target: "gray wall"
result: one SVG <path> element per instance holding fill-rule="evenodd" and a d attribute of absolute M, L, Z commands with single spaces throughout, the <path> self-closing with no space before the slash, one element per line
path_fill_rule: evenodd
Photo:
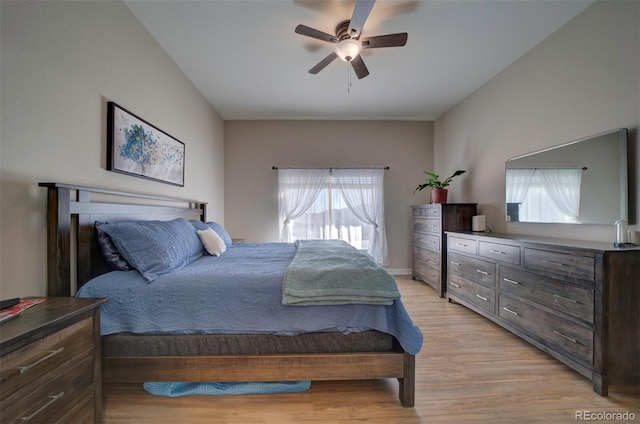
<path fill-rule="evenodd" d="M 586 225 L 505 223 L 504 218 L 504 163 L 509 158 L 622 127 L 629 128 L 630 214 L 637 219 L 640 208 L 638 192 L 640 185 L 640 150 L 638 146 L 638 126 L 640 119 L 640 1 L 598 1 L 434 122 L 435 169 L 442 170 L 458 168 L 468 169 L 471 178 L 466 178 L 461 194 L 478 203 L 480 212 L 487 215 L 487 225 L 495 231 L 524 234 L 532 234 L 588 240 L 615 241 L 615 228 L 611 225 Z"/>
<path fill-rule="evenodd" d="M 407 272 L 411 265 L 411 242 L 410 205 L 427 202 L 426 191 L 414 195 L 413 190 L 424 178 L 423 170 L 432 170 L 432 124 L 427 122 L 384 121 L 225 121 L 225 225 L 233 237 L 244 238 L 252 242 L 278 241 L 277 172 L 272 170 L 272 166 L 389 166 L 390 170 L 385 172 L 385 205 L 386 227 L 390 262 L 388 269 L 394 272 Z"/>
<path fill-rule="evenodd" d="M 46 190 L 37 186 L 37 182 L 44 181 L 130 190 L 151 194 L 197 199 L 211 203 L 210 218 L 224 220 L 223 205 L 217 200 L 223 198 L 223 121 L 121 1 L 81 2 L 1 1 L 0 89 L 1 93 L 0 168 L 0 298 L 46 294 Z M 106 171 L 106 103 L 109 99 L 116 102 L 185 143 L 186 153 L 185 188 L 178 187 Z"/>

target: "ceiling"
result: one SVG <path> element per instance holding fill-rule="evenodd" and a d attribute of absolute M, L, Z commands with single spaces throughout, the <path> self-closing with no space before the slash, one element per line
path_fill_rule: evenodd
<path fill-rule="evenodd" d="M 333 35 L 338 22 L 351 17 L 356 0 L 170 0 L 154 1 L 124 0 L 129 8 L 211 104 L 225 120 L 320 119 L 434 120 L 481 86 L 591 4 L 590 0 L 377 0 L 363 28 L 362 37 L 402 32 L 408 32 L 407 46 L 364 50 L 362 57 L 371 73 L 359 81 L 345 63 L 337 59 L 315 76 L 307 71 L 332 52 L 334 45 L 294 33 L 295 26 L 302 24 Z"/>

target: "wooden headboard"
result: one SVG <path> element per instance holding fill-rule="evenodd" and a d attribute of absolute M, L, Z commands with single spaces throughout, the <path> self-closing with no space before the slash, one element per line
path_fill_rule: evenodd
<path fill-rule="evenodd" d="M 181 217 L 190 220 L 206 221 L 206 202 L 148 195 L 119 191 L 57 183 L 38 183 L 42 187 L 46 187 L 48 191 L 47 218 L 47 296 L 71 296 L 72 270 L 75 263 L 76 287 L 80 287 L 92 278 L 111 270 L 104 261 L 98 248 L 96 232 L 94 226 L 95 221 L 112 222 L 128 220 L 169 220 Z"/>

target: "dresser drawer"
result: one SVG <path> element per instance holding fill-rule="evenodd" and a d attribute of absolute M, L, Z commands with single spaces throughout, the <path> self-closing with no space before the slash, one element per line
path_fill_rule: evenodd
<path fill-rule="evenodd" d="M 413 217 L 441 217 L 441 205 L 429 205 L 421 207 L 413 207 Z"/>
<path fill-rule="evenodd" d="M 585 280 L 593 282 L 595 279 L 595 259 L 592 257 L 588 257 L 530 248 L 525 248 L 524 255 L 524 267 L 532 269 L 547 272 L 567 277 Z"/>
<path fill-rule="evenodd" d="M 441 222 L 439 218 L 428 218 L 414 218 L 414 232 L 418 232 L 436 234 L 441 234 Z"/>
<path fill-rule="evenodd" d="M 448 262 L 447 266 L 448 273 L 456 274 L 472 282 L 481 284 L 493 290 L 495 289 L 496 283 L 496 264 L 450 252 L 448 256 Z"/>
<path fill-rule="evenodd" d="M 68 424 L 91 423 L 95 422 L 94 394 L 92 390 L 87 390 L 81 397 L 78 404 L 69 411 L 63 410 L 60 414 L 56 414 L 53 418 L 57 424 Z M 63 415 L 62 416 L 58 418 L 59 415 Z"/>
<path fill-rule="evenodd" d="M 418 247 L 414 247 L 414 260 L 416 259 L 431 266 L 435 268 L 440 269 L 440 254 L 436 252 Z"/>
<path fill-rule="evenodd" d="M 45 374 L 51 372 L 61 365 L 82 353 L 88 354 L 93 351 L 93 318 L 87 318 L 48 336 L 4 356 L 0 360 L 0 367 L 2 371 L 0 379 L 0 400 L 3 401 L 14 393 Z"/>
<path fill-rule="evenodd" d="M 11 423 L 15 421 L 19 422 L 40 423 L 49 423 L 58 421 L 55 417 L 63 416 L 71 410 L 76 403 L 72 401 L 82 395 L 93 383 L 93 355 L 88 355 L 69 370 L 51 379 L 45 379 L 46 383 L 37 387 L 31 392 L 22 397 L 17 401 L 2 410 L 2 422 Z"/>
<path fill-rule="evenodd" d="M 472 239 L 468 239 L 456 236 L 449 236 L 448 248 L 457 251 L 465 253 L 474 254 L 474 256 L 477 252 L 477 248 L 476 241 Z"/>
<path fill-rule="evenodd" d="M 441 241 L 440 235 L 418 233 L 414 233 L 413 236 L 414 246 L 416 246 L 430 250 L 436 252 L 441 252 L 441 245 L 440 241 Z"/>
<path fill-rule="evenodd" d="M 419 279 L 427 283 L 433 287 L 439 290 L 441 284 L 440 273 L 439 267 L 434 267 L 427 263 L 422 262 L 418 260 L 414 260 L 414 276 Z"/>
<path fill-rule="evenodd" d="M 565 283 L 527 272 L 503 266 L 500 270 L 499 287 L 502 291 L 522 297 L 591 323 L 594 323 L 594 290 Z"/>
<path fill-rule="evenodd" d="M 484 286 L 474 283 L 454 274 L 448 274 L 448 282 L 447 291 L 450 295 L 454 295 L 465 300 L 485 312 L 492 314 L 494 313 L 495 305 L 495 291 Z"/>
<path fill-rule="evenodd" d="M 520 263 L 520 247 L 517 246 L 483 241 L 479 241 L 478 246 L 478 255 L 499 261 L 519 265 Z"/>
<path fill-rule="evenodd" d="M 498 314 L 500 318 L 525 330 L 540 339 L 546 344 L 550 344 L 591 364 L 593 363 L 593 330 L 585 327 L 556 315 L 542 310 L 500 293 L 499 297 Z"/>

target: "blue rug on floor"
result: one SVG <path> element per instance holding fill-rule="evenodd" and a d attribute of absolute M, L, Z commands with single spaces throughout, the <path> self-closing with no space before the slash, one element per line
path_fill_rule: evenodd
<path fill-rule="evenodd" d="M 169 397 L 175 397 L 191 395 L 234 395 L 288 393 L 307 391 L 310 387 L 311 381 L 294 381 L 290 382 L 227 382 L 223 383 L 213 382 L 203 382 L 199 383 L 185 382 L 151 382 L 143 383 L 143 388 L 149 393 L 155 395 Z"/>

